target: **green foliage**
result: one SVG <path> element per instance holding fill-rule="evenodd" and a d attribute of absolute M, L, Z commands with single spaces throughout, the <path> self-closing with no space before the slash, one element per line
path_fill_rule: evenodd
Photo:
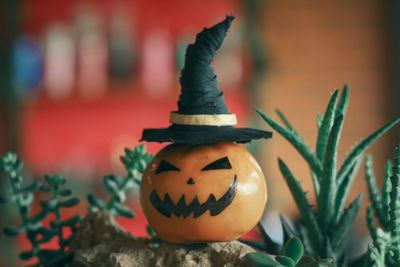
<path fill-rule="evenodd" d="M 316 149 L 314 153 L 296 131 L 283 114 L 279 110 L 278 115 L 283 122 L 284 126 L 280 125 L 271 118 L 258 109 L 254 108 L 265 122 L 291 143 L 309 165 L 311 172 L 317 204 L 315 210 L 310 204 L 300 184 L 283 160 L 278 159 L 279 167 L 300 212 L 303 222 L 297 226 L 307 252 L 319 258 L 331 258 L 337 263 L 344 260 L 344 253 L 343 248 L 345 244 L 344 240 L 350 228 L 359 209 L 362 198 L 361 194 L 345 209 L 345 205 L 349 190 L 355 178 L 365 151 L 370 145 L 396 124 L 400 122 L 400 118 L 393 120 L 366 138 L 353 148 L 339 169 L 337 165 L 337 152 L 344 118 L 349 98 L 348 86 L 346 84 L 339 99 L 339 88 L 333 94 L 329 102 L 324 115 L 317 117 L 318 134 L 316 142 Z"/>
<path fill-rule="evenodd" d="M 25 232 L 27 238 L 31 244 L 31 249 L 20 254 L 20 259 L 27 260 L 37 257 L 39 261 L 38 266 L 46 265 L 54 263 L 66 257 L 66 251 L 78 228 L 77 226 L 83 216 L 77 215 L 63 220 L 61 214 L 61 209 L 75 206 L 79 203 L 79 199 L 71 196 L 71 190 L 64 188 L 67 180 L 60 175 L 45 175 L 45 185 L 38 181 L 24 187 L 22 186 L 23 180 L 20 174 L 23 164 L 14 153 L 9 153 L 0 159 L 0 171 L 6 174 L 11 182 L 12 192 L 0 196 L 0 203 L 16 202 L 21 220 L 21 225 L 15 226 L 9 226 L 4 228 L 4 234 L 11 236 L 15 236 Z M 88 199 L 91 205 L 89 210 L 107 209 L 115 216 L 134 217 L 134 214 L 129 207 L 120 204 L 126 200 L 126 191 L 141 184 L 140 177 L 153 157 L 149 154 L 145 153 L 145 148 L 143 144 L 133 150 L 125 149 L 125 155 L 122 159 L 127 171 L 127 177 L 123 178 L 115 175 L 108 175 L 104 177 L 104 186 L 112 195 L 111 199 L 107 202 L 92 194 L 88 195 Z M 31 206 L 34 199 L 34 192 L 39 190 L 52 195 L 49 199 L 40 201 L 41 210 L 36 214 L 30 216 Z M 57 237 L 59 249 L 55 250 L 44 249 L 42 245 L 52 240 Z M 158 240 L 153 231 L 149 227 L 148 232 L 152 238 L 150 244 L 152 248 L 156 248 L 159 244 Z M 51 215 L 50 226 L 45 228 L 43 221 Z M 69 228 L 72 234 L 66 237 L 63 232 L 63 228 Z"/>
<path fill-rule="evenodd" d="M 150 225 L 147 225 L 146 230 L 147 234 L 150 236 L 150 240 L 148 240 L 148 246 L 153 250 L 159 247 L 161 239 L 157 236 L 155 232 L 151 227 Z"/>
<path fill-rule="evenodd" d="M 371 203 L 367 208 L 367 213 L 366 217 L 368 229 L 373 240 L 373 246 L 369 246 L 369 254 L 374 265 L 378 267 L 385 266 L 400 266 L 400 144 L 396 149 L 396 155 L 392 170 L 390 160 L 386 165 L 385 175 L 381 194 L 378 188 L 373 168 L 372 156 L 367 157 L 365 166 L 366 176 Z M 372 209 L 383 229 L 377 227 L 373 219 Z"/>
<path fill-rule="evenodd" d="M 68 207 L 73 207 L 79 203 L 79 198 L 69 197 L 72 193 L 70 189 L 63 189 L 66 181 L 61 175 L 53 175 L 55 176 L 46 175 L 45 180 L 48 185 L 43 185 L 38 181 L 22 188 L 23 179 L 20 173 L 23 166 L 23 162 L 17 159 L 16 153 L 9 153 L 0 158 L 0 171 L 6 174 L 11 182 L 12 192 L 5 196 L 1 197 L 2 202 L 16 202 L 21 220 L 21 225 L 15 226 L 9 226 L 4 228 L 4 233 L 9 236 L 15 236 L 25 232 L 27 238 L 31 244 L 31 250 L 20 253 L 20 258 L 24 260 L 28 260 L 34 257 L 38 258 L 40 266 L 51 264 L 65 257 L 67 248 L 74 235 L 77 230 L 77 225 L 82 218 L 80 214 L 65 220 L 61 219 L 61 208 Z M 39 189 L 44 192 L 52 193 L 52 198 L 40 201 L 41 209 L 36 215 L 30 215 L 31 205 L 34 199 L 34 193 Z M 55 250 L 43 249 L 42 245 L 52 240 L 54 237 L 58 238 L 59 249 Z M 42 221 L 52 214 L 54 219 L 50 221 L 50 227 L 44 227 Z M 63 231 L 65 227 L 70 228 L 72 234 L 68 237 L 64 236 Z"/>
<path fill-rule="evenodd" d="M 66 179 L 60 175 L 56 174 L 57 175 L 45 175 L 45 179 L 48 185 L 43 185 L 39 188 L 44 192 L 48 192 L 52 194 L 51 198 L 47 200 L 42 200 L 40 203 L 43 209 L 47 210 L 50 213 L 54 214 L 54 219 L 50 221 L 50 228 L 46 230 L 48 235 L 57 236 L 61 254 L 62 256 L 66 251 L 68 245 L 73 238 L 78 228 L 77 225 L 82 219 L 82 215 L 76 215 L 67 219 L 63 220 L 61 216 L 61 208 L 68 208 L 76 206 L 81 201 L 75 197 L 70 197 L 72 192 L 68 189 L 63 189 L 63 187 L 66 183 Z M 69 228 L 72 233 L 68 238 L 64 236 L 63 231 L 64 228 Z"/>
<path fill-rule="evenodd" d="M 93 212 L 104 209 L 108 210 L 112 215 L 132 218 L 136 215 L 128 206 L 122 205 L 126 198 L 126 193 L 128 190 L 140 185 L 141 181 L 141 176 L 154 156 L 145 152 L 145 144 L 135 147 L 133 151 L 129 149 L 125 149 L 125 156 L 121 157 L 121 159 L 127 171 L 127 175 L 125 178 L 115 175 L 108 175 L 104 176 L 103 182 L 106 189 L 111 195 L 111 197 L 108 202 L 92 194 L 88 194 L 87 198 L 90 204 L 89 212 Z"/>
<path fill-rule="evenodd" d="M 304 249 L 303 245 L 299 239 L 295 237 L 293 237 L 285 244 L 284 249 L 284 255 L 290 258 L 297 264 L 300 260 L 303 255 L 304 251 Z"/>
<path fill-rule="evenodd" d="M 304 247 L 301 241 L 296 237 L 291 237 L 285 244 L 283 248 L 283 255 L 273 256 L 265 253 L 259 252 L 250 253 L 245 256 L 246 260 L 250 261 L 254 265 L 260 267 L 281 267 L 285 266 L 287 267 L 291 267 L 322 266 L 332 266 L 332 260 L 317 260 L 312 257 L 308 255 L 304 255 Z"/>

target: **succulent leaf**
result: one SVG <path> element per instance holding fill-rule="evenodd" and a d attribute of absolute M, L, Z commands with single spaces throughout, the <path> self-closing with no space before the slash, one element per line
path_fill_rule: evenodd
<path fill-rule="evenodd" d="M 322 124 L 323 118 L 323 116 L 319 113 L 317 113 L 317 129 L 319 130 Z"/>
<path fill-rule="evenodd" d="M 151 238 L 153 238 L 157 237 L 156 233 L 155 232 L 150 225 L 147 225 L 146 230 L 146 231 Z"/>
<path fill-rule="evenodd" d="M 15 201 L 17 197 L 15 196 L 17 195 L 11 194 L 7 194 L 3 195 L 0 195 L 0 203 L 3 204 L 13 202 Z"/>
<path fill-rule="evenodd" d="M 50 227 L 54 229 L 57 229 L 61 227 L 62 226 L 62 222 L 61 219 L 56 218 L 55 220 L 54 218 L 54 220 L 50 222 Z"/>
<path fill-rule="evenodd" d="M 38 223 L 45 219 L 49 214 L 49 211 L 45 209 L 43 209 L 40 211 L 35 215 L 29 218 L 29 222 L 34 223 Z"/>
<path fill-rule="evenodd" d="M 353 165 L 349 170 L 341 184 L 339 184 L 336 195 L 335 200 L 335 217 L 336 215 L 335 221 L 337 222 L 339 219 L 340 214 L 342 214 L 346 200 L 352 184 L 355 178 L 360 166 L 363 159 L 363 155 L 360 155 L 359 157 Z"/>
<path fill-rule="evenodd" d="M 344 116 L 346 113 L 347 108 L 348 104 L 349 96 L 349 89 L 348 84 L 345 84 L 340 97 L 337 107 L 335 111 L 335 118 L 340 115 L 340 114 Z"/>
<path fill-rule="evenodd" d="M 296 235 L 294 232 L 293 232 L 288 223 L 282 215 L 280 213 L 279 217 L 281 224 L 283 232 L 283 243 L 285 243 L 290 239 L 297 236 Z"/>
<path fill-rule="evenodd" d="M 357 161 L 358 156 L 359 156 L 364 153 L 366 149 L 385 133 L 389 130 L 394 126 L 400 122 L 400 117 L 391 121 L 370 135 L 357 145 L 350 153 L 346 158 L 343 163 L 337 175 L 337 179 L 339 184 L 342 182 L 345 177 L 346 174 L 354 163 L 355 162 Z"/>
<path fill-rule="evenodd" d="M 319 226 L 313 212 L 304 192 L 301 187 L 300 184 L 286 165 L 281 159 L 278 159 L 279 165 L 280 170 L 286 181 L 298 208 L 304 221 L 307 228 L 307 231 L 311 238 L 314 247 L 318 247 L 322 239 L 322 234 L 320 230 Z"/>
<path fill-rule="evenodd" d="M 63 196 L 68 196 L 72 194 L 72 190 L 68 189 L 63 189 L 60 191 L 60 195 Z"/>
<path fill-rule="evenodd" d="M 320 248 L 320 254 L 319 254 L 321 258 L 333 258 L 336 262 L 335 256 L 334 249 L 332 248 L 329 236 L 325 236 L 322 244 Z"/>
<path fill-rule="evenodd" d="M 391 161 L 387 161 L 386 165 L 382 191 L 382 207 L 384 216 L 384 221 L 380 221 L 380 223 L 384 226 L 385 230 L 389 228 L 389 223 L 390 217 L 389 213 L 390 207 L 390 193 L 392 190 L 392 186 L 390 178 L 392 175 L 392 163 Z"/>
<path fill-rule="evenodd" d="M 135 213 L 127 206 L 121 205 L 116 203 L 114 207 L 117 212 L 118 215 L 121 216 L 129 218 L 133 218 L 135 217 Z"/>
<path fill-rule="evenodd" d="M 42 185 L 40 181 L 36 181 L 34 182 L 30 185 L 23 188 L 18 191 L 20 192 L 34 192 L 38 190 L 41 186 Z"/>
<path fill-rule="evenodd" d="M 29 250 L 31 251 L 26 251 L 19 254 L 19 257 L 24 260 L 28 260 L 35 256 L 36 254 L 34 250 Z"/>
<path fill-rule="evenodd" d="M 119 190 L 121 191 L 119 191 L 114 195 L 115 197 L 116 202 L 119 203 L 123 203 L 126 199 L 126 195 L 125 191 Z"/>
<path fill-rule="evenodd" d="M 44 177 L 47 183 L 52 187 L 53 187 L 57 186 L 55 182 L 54 177 L 51 175 L 47 175 L 47 173 Z"/>
<path fill-rule="evenodd" d="M 111 193 L 113 194 L 117 194 L 119 190 L 119 187 L 115 180 L 111 179 L 110 180 L 110 176 L 104 176 L 104 178 L 103 180 L 105 188 Z"/>
<path fill-rule="evenodd" d="M 57 231 L 53 230 L 55 229 L 40 227 L 38 230 L 38 234 L 39 232 L 42 236 L 43 237 L 39 240 L 36 241 L 40 244 L 45 243 L 46 243 L 53 239 L 57 234 Z"/>
<path fill-rule="evenodd" d="M 367 224 L 368 229 L 373 241 L 376 242 L 377 238 L 378 238 L 377 233 L 377 228 L 374 221 L 372 211 L 372 206 L 371 204 L 367 206 L 366 218 Z M 377 246 L 377 244 L 374 245 Z"/>
<path fill-rule="evenodd" d="M 46 192 L 51 192 L 51 188 L 47 186 L 43 185 L 40 187 L 40 189 L 41 191 Z"/>
<path fill-rule="evenodd" d="M 59 205 L 62 207 L 72 207 L 77 205 L 78 203 L 79 205 L 80 200 L 79 198 L 73 197 L 74 198 L 70 198 L 66 200 L 60 202 Z"/>
<path fill-rule="evenodd" d="M 282 110 L 276 109 L 276 112 L 279 117 L 286 127 L 287 129 L 291 131 L 297 135 L 298 135 L 298 134 L 294 128 L 284 115 L 281 111 Z"/>
<path fill-rule="evenodd" d="M 390 195 L 390 200 L 391 198 L 390 205 L 390 233 L 393 238 L 392 246 L 396 247 L 393 249 L 394 255 L 395 260 L 400 263 L 400 145 L 396 149 L 396 155 L 393 167 L 392 175 L 390 179 L 391 180 L 392 188 Z"/>
<path fill-rule="evenodd" d="M 278 262 L 284 266 L 290 267 L 294 267 L 296 264 L 293 259 L 289 258 L 291 257 L 283 256 L 278 256 L 275 258 L 277 262 Z"/>
<path fill-rule="evenodd" d="M 284 255 L 292 259 L 296 265 L 299 262 L 302 257 L 304 252 L 304 248 L 302 242 L 296 237 L 294 237 L 287 241 L 284 247 Z"/>
<path fill-rule="evenodd" d="M 8 235 L 9 236 L 15 236 L 20 234 L 25 231 L 25 227 L 22 225 L 20 226 L 9 226 L 4 228 L 3 230 L 4 234 Z"/>
<path fill-rule="evenodd" d="M 263 241 L 265 245 L 266 249 L 266 251 L 271 253 L 276 254 L 281 250 L 281 246 L 275 242 L 274 242 L 261 223 L 258 223 L 258 228 L 263 238 Z"/>
<path fill-rule="evenodd" d="M 319 128 L 317 139 L 316 150 L 316 154 L 318 159 L 322 162 L 324 158 L 325 152 L 327 148 L 328 140 L 334 121 L 335 117 L 335 108 L 339 93 L 339 92 L 338 88 L 332 95 L 327 107 L 320 127 Z"/>
<path fill-rule="evenodd" d="M 83 216 L 79 214 L 80 215 L 76 215 L 72 217 L 61 222 L 61 225 L 64 226 L 74 226 L 78 223 L 83 219 Z"/>
<path fill-rule="evenodd" d="M 26 206 L 28 206 L 33 202 L 34 198 L 33 193 L 31 192 L 25 192 L 20 195 L 22 195 L 21 200 L 22 198 L 23 203 L 20 203 Z"/>
<path fill-rule="evenodd" d="M 56 209 L 59 204 L 59 203 L 58 199 L 54 198 L 52 199 L 47 200 L 43 200 L 39 203 L 41 204 L 43 208 L 50 210 Z"/>
<path fill-rule="evenodd" d="M 116 175 L 106 175 L 110 178 L 107 178 L 112 180 L 119 186 L 123 183 L 124 179 L 123 177 Z"/>
<path fill-rule="evenodd" d="M 343 213 L 338 222 L 333 229 L 330 236 L 331 243 L 332 247 L 334 250 L 339 246 L 341 242 L 347 234 L 357 214 L 361 204 L 362 200 L 362 194 L 360 194 L 349 206 Z"/>
<path fill-rule="evenodd" d="M 322 172 L 322 166 L 321 162 L 311 150 L 305 143 L 300 136 L 294 134 L 277 123 L 265 114 L 258 108 L 254 107 L 255 111 L 263 118 L 266 123 L 279 133 L 294 146 L 303 157 L 309 164 L 313 172 L 315 172 L 319 176 Z"/>
<path fill-rule="evenodd" d="M 301 239 L 304 246 L 305 253 L 308 254 L 313 255 L 315 254 L 315 250 L 313 248 L 312 243 L 308 234 L 307 231 L 306 227 L 302 224 L 299 224 L 298 227 L 300 234 Z"/>
<path fill-rule="evenodd" d="M 96 196 L 92 194 L 89 194 L 87 197 L 88 202 L 92 205 L 90 206 L 94 206 L 100 209 L 106 209 L 107 207 L 107 203 L 103 200 Z"/>
<path fill-rule="evenodd" d="M 257 252 L 253 252 L 251 253 L 247 253 L 245 257 L 253 264 L 258 267 L 276 267 L 283 266 L 272 258 L 272 257 L 265 253 Z"/>
<path fill-rule="evenodd" d="M 318 218 L 320 227 L 323 232 L 325 232 L 329 229 L 330 223 L 334 217 L 335 194 L 336 192 L 336 175 L 337 153 L 338 145 L 340 137 L 340 134 L 343 122 L 343 115 L 339 115 L 335 120 L 329 135 L 329 139 L 326 146 L 323 171 L 321 180 L 321 184 L 320 192 L 318 196 Z M 336 91 L 336 96 L 337 98 L 338 91 Z"/>
<path fill-rule="evenodd" d="M 380 193 L 376 182 L 376 178 L 374 173 L 373 166 L 372 156 L 368 155 L 366 159 L 365 168 L 366 177 L 367 183 L 370 199 L 376 215 L 379 219 L 379 221 L 384 221 L 385 219 L 385 215 L 383 211 L 381 200 L 381 193 Z"/>

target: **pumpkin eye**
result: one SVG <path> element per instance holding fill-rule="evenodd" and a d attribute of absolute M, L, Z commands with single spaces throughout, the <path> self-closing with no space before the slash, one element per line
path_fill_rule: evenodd
<path fill-rule="evenodd" d="M 204 167 L 201 171 L 211 170 L 224 169 L 232 169 L 231 165 L 227 157 L 226 157 L 219 159 L 211 163 Z"/>
<path fill-rule="evenodd" d="M 176 167 L 164 160 L 163 159 L 160 163 L 160 164 L 156 172 L 156 174 L 167 171 L 180 171 L 180 169 Z"/>

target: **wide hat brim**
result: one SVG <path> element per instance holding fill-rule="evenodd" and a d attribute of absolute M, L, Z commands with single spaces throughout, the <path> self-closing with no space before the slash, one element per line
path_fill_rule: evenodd
<path fill-rule="evenodd" d="M 229 142 L 246 143 L 255 139 L 268 138 L 272 138 L 272 132 L 259 130 L 250 128 L 237 128 L 230 126 L 209 126 L 177 125 L 174 124 L 167 128 L 157 129 L 144 129 L 141 140 L 139 141 L 156 142 L 169 142 L 185 144 L 199 144 L 214 143 Z"/>

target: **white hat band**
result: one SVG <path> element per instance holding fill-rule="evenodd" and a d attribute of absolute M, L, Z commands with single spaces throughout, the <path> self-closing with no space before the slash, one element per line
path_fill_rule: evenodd
<path fill-rule="evenodd" d="M 232 126 L 237 124 L 236 114 L 215 114 L 211 115 L 207 114 L 202 114 L 190 115 L 180 114 L 176 112 L 171 112 L 169 121 L 174 124 L 187 125 L 193 125 L 216 126 Z"/>

